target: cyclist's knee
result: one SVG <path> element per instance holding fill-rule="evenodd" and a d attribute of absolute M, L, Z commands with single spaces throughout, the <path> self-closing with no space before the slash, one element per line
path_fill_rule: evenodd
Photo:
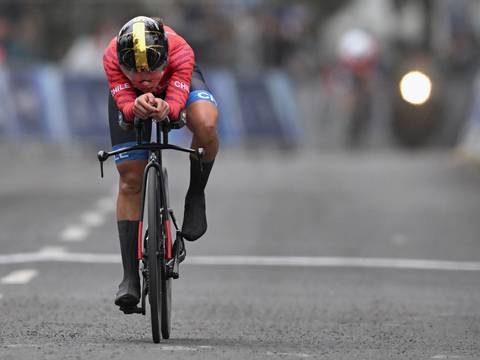
<path fill-rule="evenodd" d="M 137 173 L 127 173 L 120 177 L 119 188 L 119 192 L 123 195 L 136 195 L 140 193 L 142 189 L 142 176 Z"/>
<path fill-rule="evenodd" d="M 191 131 L 198 137 L 207 141 L 208 141 L 217 137 L 217 128 L 218 110 L 216 106 L 208 102 L 200 101 L 192 104 L 188 107 L 187 112 L 188 126 Z"/>
<path fill-rule="evenodd" d="M 119 190 L 120 194 L 125 195 L 136 195 L 141 193 L 142 188 L 143 170 L 145 166 L 145 162 L 141 161 L 126 161 L 116 166 L 118 170 L 120 175 L 119 186 Z"/>

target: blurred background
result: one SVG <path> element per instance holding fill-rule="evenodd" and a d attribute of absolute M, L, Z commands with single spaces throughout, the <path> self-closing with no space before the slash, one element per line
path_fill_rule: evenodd
<path fill-rule="evenodd" d="M 477 80 L 478 66 L 478 41 L 480 34 L 480 2 L 472 0 L 335 0 L 328 1 L 232 0 L 141 0 L 81 0 L 1 0 L 0 8 L 0 142 L 41 142 L 59 144 L 108 144 L 107 111 L 107 86 L 102 65 L 102 53 L 108 42 L 126 21 L 137 15 L 160 16 L 191 44 L 221 107 L 220 132 L 223 149 L 280 148 L 288 151 L 306 148 L 324 151 L 343 149 L 354 150 L 396 148 L 454 148 L 465 155 L 480 155 L 478 143 L 480 84 Z"/>
<path fill-rule="evenodd" d="M 0 0 L 0 359 L 133 359 L 141 351 L 143 359 L 158 359 L 162 350 L 168 358 L 291 359 L 479 359 L 480 350 L 480 221 L 480 172 L 469 162 L 480 163 L 480 0 Z M 148 318 L 123 316 L 112 303 L 122 273 L 115 215 L 118 176 L 112 161 L 106 163 L 105 178 L 100 180 L 96 151 L 110 148 L 107 115 L 108 87 L 102 64 L 103 50 L 125 22 L 137 15 L 159 16 L 190 43 L 220 106 L 219 128 L 221 149 L 207 187 L 208 232 L 199 242 L 189 243 L 180 281 L 175 281 L 173 340 L 151 348 Z M 170 152 L 165 158 L 168 165 L 172 205 L 180 223 L 189 177 L 188 157 Z M 188 144 L 190 136 L 186 130 L 172 132 L 174 143 Z M 287 259 L 312 261 L 309 266 L 291 266 Z M 247 261 L 241 266 L 228 256 L 239 257 Z"/>

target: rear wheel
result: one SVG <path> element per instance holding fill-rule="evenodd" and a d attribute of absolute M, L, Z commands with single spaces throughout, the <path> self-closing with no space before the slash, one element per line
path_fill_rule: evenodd
<path fill-rule="evenodd" d="M 163 259 L 163 252 L 159 246 L 162 232 L 162 226 L 160 221 L 159 202 L 160 187 L 158 174 L 156 168 L 152 168 L 148 171 L 147 180 L 147 203 L 148 239 L 146 246 L 147 254 L 148 284 L 148 292 L 151 314 L 152 335 L 154 343 L 160 343 L 160 327 L 162 314 L 161 293 L 161 263 Z"/>
<path fill-rule="evenodd" d="M 162 308 L 161 325 L 162 335 L 164 339 L 170 339 L 171 323 L 171 283 L 172 279 L 170 278 L 167 279 L 168 274 L 167 274 L 165 265 L 163 266 L 161 271 L 162 275 L 162 279 L 161 283 L 162 289 Z"/>

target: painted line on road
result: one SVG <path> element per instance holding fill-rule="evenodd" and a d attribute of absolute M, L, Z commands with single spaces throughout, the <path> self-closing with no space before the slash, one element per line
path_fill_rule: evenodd
<path fill-rule="evenodd" d="M 106 217 L 107 214 L 115 210 L 115 201 L 112 195 L 99 199 L 96 204 L 94 210 L 88 211 L 81 215 L 78 223 L 66 227 L 59 235 L 60 240 L 64 242 L 82 242 L 89 236 L 91 228 L 100 226 L 105 223 Z"/>
<path fill-rule="evenodd" d="M 151 348 L 154 349 L 168 351 L 190 351 L 211 350 L 215 347 L 206 345 L 194 346 L 169 345 L 162 345 L 162 346 Z M 17 343 L 15 344 L 2 344 L 1 347 L 12 348 L 24 348 L 37 347 L 41 344 L 35 344 Z M 117 344 L 105 343 L 82 342 L 82 345 L 86 346 L 97 347 L 103 347 L 101 348 L 110 347 L 117 347 Z M 58 345 L 58 343 L 48 342 L 43 342 L 40 346 L 45 346 Z"/>
<path fill-rule="evenodd" d="M 284 357 L 287 356 L 292 357 L 307 358 L 311 357 L 311 355 L 303 353 L 296 353 L 278 352 L 273 352 L 269 351 L 265 354 L 271 356 L 280 356 Z"/>
<path fill-rule="evenodd" d="M 278 256 L 188 256 L 184 264 L 195 265 L 218 266 L 266 266 L 289 267 L 321 267 L 344 268 L 374 268 L 397 269 L 430 270 L 467 271 L 480 271 L 480 262 L 431 260 L 421 259 L 368 258 L 338 257 L 300 257 Z M 38 252 L 32 253 L 4 254 L 0 256 L 0 264 L 13 264 L 54 261 L 59 262 L 114 264 L 121 262 L 120 255 L 116 254 L 71 253 L 62 247 L 46 247 Z"/>
<path fill-rule="evenodd" d="M 210 350 L 214 348 L 211 346 L 188 346 L 170 345 L 163 345 L 159 347 L 160 350 L 167 351 L 193 351 L 206 350 Z"/>
<path fill-rule="evenodd" d="M 73 225 L 66 228 L 62 231 L 60 235 L 60 239 L 65 242 L 79 242 L 84 240 L 89 234 L 89 232 L 87 228 L 83 226 L 75 225 Z"/>
<path fill-rule="evenodd" d="M 53 344 L 51 343 L 42 343 L 41 345 L 37 344 L 6 344 L 2 345 L 3 347 L 10 348 L 25 348 L 36 347 L 48 345 Z"/>
<path fill-rule="evenodd" d="M 367 268 L 388 268 L 403 269 L 469 271 L 480 271 L 480 262 L 466 262 L 435 260 L 419 259 L 374 258 L 336 257 L 299 257 L 277 256 L 195 256 L 191 257 L 187 257 L 187 262 L 196 265 L 228 265 L 251 266 L 282 266 L 305 267 L 344 267 Z"/>
<path fill-rule="evenodd" d="M 8 275 L 2 278 L 1 277 L 0 283 L 3 284 L 25 284 L 29 282 L 35 277 L 39 274 L 37 270 L 29 269 L 23 269 L 25 270 L 20 270 L 14 271 Z"/>
<path fill-rule="evenodd" d="M 81 220 L 83 224 L 88 226 L 91 227 L 96 227 L 102 225 L 105 221 L 105 217 L 103 213 L 96 211 L 90 211 L 85 213 L 81 216 Z"/>
<path fill-rule="evenodd" d="M 111 212 L 115 210 L 115 200 L 113 196 L 107 196 L 98 200 L 96 204 L 96 208 L 103 213 L 106 213 Z"/>

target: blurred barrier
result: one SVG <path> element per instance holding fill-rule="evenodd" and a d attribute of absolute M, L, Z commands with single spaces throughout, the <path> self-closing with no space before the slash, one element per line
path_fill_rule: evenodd
<path fill-rule="evenodd" d="M 478 73 L 473 86 L 471 105 L 468 114 L 467 121 L 456 152 L 467 160 L 480 164 L 480 73 Z"/>
<path fill-rule="evenodd" d="M 106 79 L 70 76 L 63 73 L 57 66 L 39 66 L 19 71 L 0 69 L 0 138 L 4 141 L 40 141 L 66 143 L 76 141 L 100 144 L 109 144 L 107 115 L 108 89 Z M 303 134 L 299 119 L 299 111 L 296 105 L 296 95 L 293 87 L 286 75 L 278 72 L 252 78 L 239 77 L 226 70 L 212 70 L 206 72 L 206 77 L 220 105 L 219 131 L 223 146 L 238 146 L 254 143 L 274 145 L 284 147 L 293 147 L 302 144 Z M 173 134 L 175 142 L 187 143 L 190 137 L 186 129 Z"/>

